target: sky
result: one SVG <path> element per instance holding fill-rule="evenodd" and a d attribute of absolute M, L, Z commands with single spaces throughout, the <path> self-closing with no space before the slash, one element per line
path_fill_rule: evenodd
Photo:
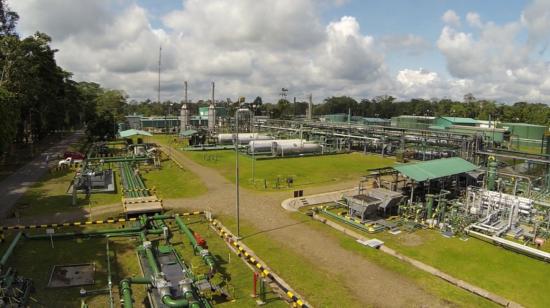
<path fill-rule="evenodd" d="M 187 0 L 7 0 L 10 7 L 21 15 L 17 31 L 24 36 L 40 31 L 52 36 L 52 46 L 60 50 L 55 54 L 59 65 L 74 74 L 74 80 L 97 82 L 108 88 L 124 90 L 131 99 L 140 100 L 157 98 L 159 46 L 162 46 L 161 77 L 161 100 L 182 100 L 184 81 L 188 81 L 190 100 L 208 99 L 212 80 L 216 83 L 216 99 L 246 97 L 249 101 L 260 95 L 268 103 L 280 98 L 281 87 L 288 89 L 288 97 L 303 101 L 311 93 L 315 103 L 327 97 L 345 95 L 358 99 L 389 95 L 402 99 L 419 98 L 449 98 L 460 100 L 469 92 L 476 97 L 506 103 L 521 101 L 550 103 L 550 0 L 485 0 L 481 1 L 421 0 Z"/>

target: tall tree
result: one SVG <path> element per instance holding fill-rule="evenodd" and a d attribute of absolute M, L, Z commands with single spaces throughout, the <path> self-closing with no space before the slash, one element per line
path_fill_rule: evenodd
<path fill-rule="evenodd" d="M 0 36 L 5 36 L 9 35 L 13 36 L 17 36 L 17 33 L 15 31 L 16 25 L 19 19 L 19 15 L 15 12 L 11 10 L 7 4 L 7 0 L 0 0 Z"/>

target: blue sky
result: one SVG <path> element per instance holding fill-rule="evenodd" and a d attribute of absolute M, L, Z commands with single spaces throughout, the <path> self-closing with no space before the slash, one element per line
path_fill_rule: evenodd
<path fill-rule="evenodd" d="M 183 81 L 189 81 L 193 97 L 208 97 L 210 81 L 215 80 L 220 97 L 261 96 L 269 100 L 276 100 L 281 87 L 290 88 L 293 96 L 304 98 L 310 93 L 319 98 L 336 95 L 348 95 L 358 99 L 390 94 L 402 99 L 444 97 L 460 99 L 467 93 L 483 98 L 506 102 L 522 100 L 548 103 L 550 99 L 550 56 L 546 49 L 550 42 L 550 0 L 461 0 L 370 1 L 350 0 L 147 0 L 7 0 L 21 16 L 19 31 L 27 35 L 39 30 L 48 33 L 59 50 L 56 57 L 62 66 L 73 73 L 77 80 L 91 80 L 126 91 L 131 98 L 140 99 L 155 97 L 157 51 L 159 44 L 163 46 L 163 71 L 162 78 L 163 98 L 174 99 L 181 97 Z"/>

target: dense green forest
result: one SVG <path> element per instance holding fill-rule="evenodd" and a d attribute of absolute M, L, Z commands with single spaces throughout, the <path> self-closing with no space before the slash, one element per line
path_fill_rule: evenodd
<path fill-rule="evenodd" d="M 0 78 L 0 153 L 5 153 L 11 145 L 19 145 L 37 142 L 53 132 L 86 126 L 90 138 L 100 138 L 113 136 L 115 129 L 113 123 L 123 119 L 126 96 L 122 91 L 104 89 L 96 83 L 78 82 L 72 80 L 72 74 L 57 65 L 55 58 L 56 50 L 50 46 L 51 39 L 47 34 L 38 32 L 29 37 L 21 38 L 15 30 L 19 17 L 17 13 L 9 9 L 5 0 L 0 0 L 0 66 L 2 70 Z"/>
<path fill-rule="evenodd" d="M 434 99 L 430 100 L 420 99 L 401 101 L 391 96 L 381 96 L 370 99 L 363 99 L 358 101 L 353 98 L 345 96 L 327 98 L 322 102 L 314 105 L 313 113 L 317 116 L 329 114 L 345 113 L 354 116 L 389 118 L 396 116 L 405 115 L 444 116 L 469 117 L 484 120 L 492 119 L 507 122 L 522 122 L 534 124 L 550 125 L 550 105 L 538 103 L 517 102 L 513 104 L 500 104 L 490 100 L 477 99 L 471 95 L 465 95 L 464 101 L 455 101 L 448 99 Z M 249 106 L 259 115 L 264 115 L 280 119 L 288 119 L 298 116 L 305 116 L 308 104 L 303 101 L 292 102 L 282 99 L 274 103 L 262 103 L 261 97 L 257 97 Z M 177 115 L 180 107 L 181 103 L 168 101 L 160 103 L 147 100 L 142 102 L 132 101 L 125 108 L 130 113 L 134 113 L 146 116 L 157 115 Z M 188 104 L 192 114 L 196 114 L 199 107 L 209 106 L 209 101 L 199 101 Z M 226 106 L 232 111 L 240 104 L 228 100 L 217 104 Z"/>

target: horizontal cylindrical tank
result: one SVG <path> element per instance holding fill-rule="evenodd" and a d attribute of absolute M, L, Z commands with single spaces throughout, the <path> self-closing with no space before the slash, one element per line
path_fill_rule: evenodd
<path fill-rule="evenodd" d="M 306 141 L 305 140 L 299 139 L 278 139 L 274 140 L 253 140 L 249 142 L 248 147 L 249 145 L 248 152 L 251 153 L 262 153 L 271 152 L 273 147 L 274 142 L 278 144 L 302 143 Z"/>
<path fill-rule="evenodd" d="M 238 134 L 239 144 L 247 144 L 252 140 L 269 140 L 273 138 L 263 134 L 253 133 L 240 133 Z M 221 144 L 233 144 L 234 134 L 218 134 L 218 143 Z"/>
<path fill-rule="evenodd" d="M 301 142 L 289 143 L 285 143 L 279 144 L 275 142 L 273 143 L 272 152 L 273 154 L 278 156 L 297 155 L 301 154 L 318 153 L 322 152 L 322 146 L 318 144 L 314 143 Z"/>

